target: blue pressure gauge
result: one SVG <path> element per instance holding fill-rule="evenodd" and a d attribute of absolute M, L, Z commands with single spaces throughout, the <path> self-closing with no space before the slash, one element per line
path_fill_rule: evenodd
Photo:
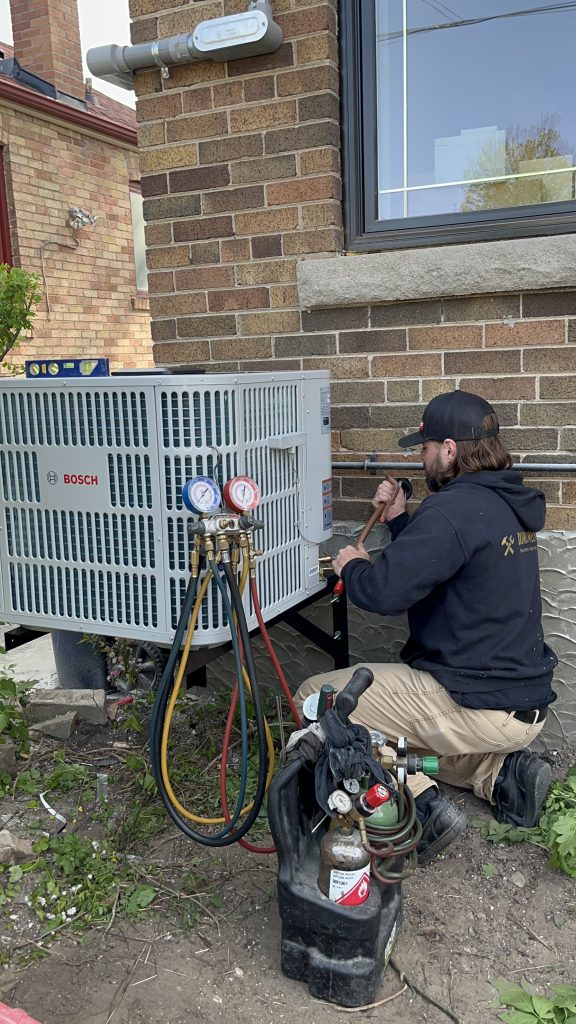
<path fill-rule="evenodd" d="M 182 490 L 182 495 L 183 503 L 190 512 L 206 513 L 214 512 L 221 504 L 221 494 L 218 486 L 213 479 L 205 476 L 198 476 L 184 483 Z"/>

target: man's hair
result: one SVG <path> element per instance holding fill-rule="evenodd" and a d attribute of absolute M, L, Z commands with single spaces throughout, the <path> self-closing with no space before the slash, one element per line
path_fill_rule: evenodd
<path fill-rule="evenodd" d="M 495 471 L 512 468 L 513 462 L 512 457 L 501 441 L 499 435 L 493 437 L 456 442 L 457 453 L 455 461 L 451 467 L 442 473 L 441 483 L 444 484 L 461 474 L 471 472 L 476 472 L 484 470 Z M 482 421 L 482 428 L 487 430 L 498 426 L 498 420 L 495 413 L 490 413 Z"/>

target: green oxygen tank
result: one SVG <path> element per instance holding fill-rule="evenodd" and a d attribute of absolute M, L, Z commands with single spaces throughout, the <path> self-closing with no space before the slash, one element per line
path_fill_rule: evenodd
<path fill-rule="evenodd" d="M 357 809 L 366 817 L 366 825 L 368 829 L 375 828 L 388 828 L 397 824 L 399 819 L 398 804 L 394 792 L 390 787 L 381 785 L 369 787 L 367 778 L 362 783 L 360 796 L 356 804 Z M 387 794 L 386 798 L 374 803 L 374 809 L 371 809 L 369 796 L 375 789 L 386 790 Z"/>

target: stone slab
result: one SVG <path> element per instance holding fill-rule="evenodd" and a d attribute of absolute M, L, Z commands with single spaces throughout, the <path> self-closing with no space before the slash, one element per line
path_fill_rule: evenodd
<path fill-rule="evenodd" d="M 31 690 L 26 711 L 28 721 L 34 723 L 45 722 L 71 712 L 76 713 L 78 721 L 85 721 L 95 725 L 105 725 L 107 721 L 104 690 L 96 690 L 57 688 L 52 690 L 38 689 Z"/>
<path fill-rule="evenodd" d="M 303 259 L 297 265 L 297 279 L 300 304 L 304 310 L 448 297 L 558 288 L 574 288 L 576 281 L 576 233 L 545 237 L 431 247 L 320 259 Z"/>
<path fill-rule="evenodd" d="M 12 741 L 8 739 L 4 739 L 0 744 L 0 771 L 13 775 L 16 769 L 16 750 Z"/>
<path fill-rule="evenodd" d="M 0 863 L 11 866 L 30 859 L 34 856 L 32 845 L 29 841 L 19 837 L 4 828 L 0 833 Z"/>
<path fill-rule="evenodd" d="M 65 740 L 69 739 L 76 725 L 78 719 L 78 715 L 77 711 L 71 711 L 62 715 L 46 720 L 38 722 L 31 726 L 31 732 L 35 733 L 39 732 L 55 739 Z"/>

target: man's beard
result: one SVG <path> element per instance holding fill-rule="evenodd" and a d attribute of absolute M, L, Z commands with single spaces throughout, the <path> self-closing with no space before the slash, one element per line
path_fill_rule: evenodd
<path fill-rule="evenodd" d="M 442 469 L 441 464 L 440 453 L 438 453 L 431 469 L 425 469 L 425 476 L 426 484 L 430 492 L 437 493 L 444 485 L 452 480 L 457 474 L 456 466 L 448 469 Z"/>

